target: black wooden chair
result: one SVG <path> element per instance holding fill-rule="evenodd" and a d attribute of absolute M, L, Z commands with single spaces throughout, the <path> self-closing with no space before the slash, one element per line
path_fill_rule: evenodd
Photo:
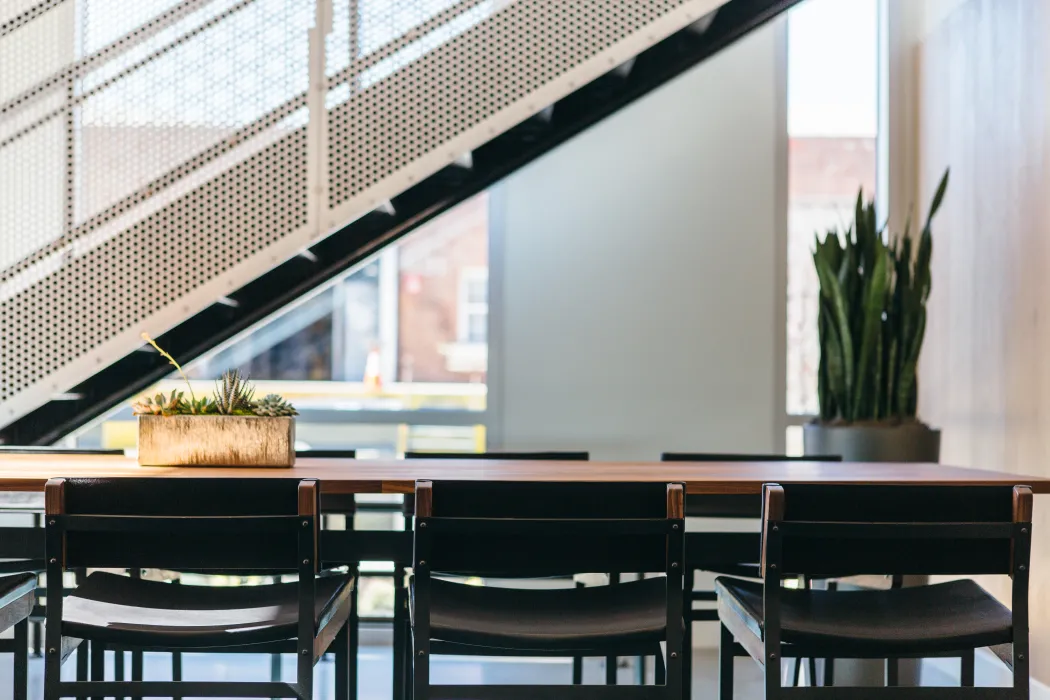
<path fill-rule="evenodd" d="M 863 690 L 864 696 L 940 700 L 967 698 L 1026 700 L 1029 696 L 1028 586 L 1033 492 L 1028 487 L 817 485 L 766 485 L 763 490 L 761 575 L 764 580 L 757 582 L 721 577 L 716 581 L 719 615 L 722 625 L 720 660 L 720 700 L 732 699 L 734 639 L 764 668 L 766 699 L 855 697 L 856 688 L 781 688 L 781 659 L 793 657 L 890 659 L 966 656 L 959 652 L 990 646 L 1013 671 L 1015 684 L 1011 688 L 974 690 L 942 688 Z M 1009 574 L 1012 578 L 1012 612 L 971 580 L 888 590 L 830 591 L 781 588 L 784 576 L 803 575 L 822 578 L 863 574 L 888 575 L 946 575 Z M 961 686 L 974 686 L 973 672 L 963 665 Z M 894 664 L 887 663 L 887 686 L 895 686 Z"/>
<path fill-rule="evenodd" d="M 13 527 L 0 529 L 2 545 L 0 549 L 0 575 L 16 573 L 32 573 L 38 577 L 45 572 L 43 517 L 43 498 L 40 493 L 0 493 L 0 514 L 27 514 L 33 517 L 33 528 L 17 528 Z M 110 456 L 123 455 L 124 451 L 120 449 L 76 448 L 45 446 L 0 445 L 0 455 L 18 454 L 37 455 L 95 455 Z M 30 617 L 31 646 L 37 656 L 42 655 L 44 608 L 42 603 L 43 587 L 37 584 L 36 604 Z M 78 657 L 78 674 L 83 681 L 87 679 L 88 669 L 87 658 Z M 77 572 L 77 577 L 82 576 L 83 572 Z"/>
<path fill-rule="evenodd" d="M 590 461 L 589 451 L 537 451 L 515 452 L 449 452 L 433 453 L 417 451 L 409 451 L 405 453 L 405 459 L 483 460 L 490 459 L 499 459 L 533 461 Z M 582 684 L 583 674 L 583 658 L 577 656 L 572 659 L 573 667 L 572 672 L 573 684 Z M 615 685 L 617 659 L 611 657 L 606 659 L 606 683 Z M 618 574 L 611 574 L 609 583 L 618 583 Z M 402 595 L 403 603 L 407 612 L 407 595 Z M 409 649 L 410 641 L 406 634 L 403 642 Z M 577 587 L 583 587 L 583 582 L 576 582 Z M 404 622 L 408 625 L 407 615 Z"/>
<path fill-rule="evenodd" d="M 332 647 L 336 655 L 336 699 L 349 698 L 352 659 L 346 622 L 352 615 L 354 579 L 348 575 L 319 576 L 319 484 L 316 480 L 270 479 L 51 479 L 46 488 L 48 606 L 46 630 L 45 698 L 123 696 L 312 698 L 314 663 Z M 105 647 L 121 649 L 231 653 L 295 653 L 298 663 L 296 682 L 103 681 Z M 299 575 L 297 583 L 224 588 L 168 584 L 96 571 L 63 600 L 61 582 L 65 569 L 86 568 L 154 568 L 181 571 L 278 571 Z M 60 681 L 61 664 L 82 640 L 91 644 L 91 681 Z"/>
<path fill-rule="evenodd" d="M 718 611 L 714 608 L 694 608 L 694 603 L 712 603 L 717 599 L 714 589 L 694 590 L 696 571 L 740 577 L 757 578 L 760 541 L 758 533 L 705 532 L 686 534 L 686 569 L 684 587 L 686 592 L 685 615 L 687 621 L 685 642 L 687 650 L 692 648 L 692 625 L 696 622 L 718 622 Z M 686 516 L 700 518 L 749 519 L 757 522 L 761 514 L 761 502 L 758 496 L 733 494 L 729 495 L 708 495 L 686 498 Z M 746 462 L 797 461 L 842 462 L 841 455 L 823 455 L 802 457 L 768 454 L 714 453 L 678 453 L 664 452 L 661 457 L 662 462 Z M 799 685 L 803 659 L 795 659 L 792 684 Z M 685 682 L 687 689 L 691 680 L 691 653 L 685 661 Z M 810 682 L 815 685 L 817 673 L 815 659 L 809 659 Z M 825 681 L 829 680 L 832 667 L 826 666 Z"/>
<path fill-rule="evenodd" d="M 682 700 L 682 577 L 684 488 L 679 484 L 629 483 L 563 483 L 417 482 L 413 590 L 414 700 L 455 697 L 477 700 L 636 698 L 640 700 Z M 568 685 L 432 686 L 429 679 L 431 655 L 575 656 L 656 655 L 658 669 L 664 666 L 660 643 L 666 643 L 666 678 L 658 685 L 625 687 Z M 443 580 L 440 575 L 534 578 L 598 572 L 663 572 L 664 576 L 612 585 L 546 590 L 475 586 Z"/>
<path fill-rule="evenodd" d="M 37 577 L 29 572 L 7 576 L 0 576 L 0 633 L 14 627 L 14 639 L 0 640 L 0 653 L 12 653 L 14 661 L 13 684 L 11 698 L 15 700 L 26 700 L 28 680 L 28 632 L 29 618 L 35 606 Z"/>

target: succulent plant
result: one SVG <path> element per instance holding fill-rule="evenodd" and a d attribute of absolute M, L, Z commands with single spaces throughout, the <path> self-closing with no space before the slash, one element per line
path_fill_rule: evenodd
<path fill-rule="evenodd" d="M 269 394 L 256 403 L 253 410 L 255 415 L 267 417 L 294 416 L 298 415 L 298 411 L 280 395 L 274 394 Z"/>
<path fill-rule="evenodd" d="M 163 393 L 158 393 L 152 398 L 147 396 L 134 403 L 132 407 L 134 415 L 154 415 L 171 416 L 180 413 L 180 408 L 183 403 L 183 392 L 175 390 L 168 396 Z"/>
<path fill-rule="evenodd" d="M 818 394 L 821 422 L 893 421 L 915 420 L 917 411 L 917 387 L 916 370 L 926 325 L 926 307 L 931 285 L 930 265 L 932 249 L 931 222 L 941 204 L 948 184 L 948 172 L 944 174 L 934 197 L 926 221 L 916 243 L 908 228 L 887 245 L 884 229 L 877 227 L 874 201 L 865 204 L 860 192 L 857 199 L 854 225 L 841 234 L 830 230 L 822 242 L 818 238 L 813 256 L 820 287 L 818 326 L 821 352 L 818 374 Z"/>
<path fill-rule="evenodd" d="M 214 404 L 216 412 L 223 415 L 253 415 L 254 399 L 254 388 L 237 368 L 223 373 L 221 379 L 216 384 L 214 395 Z"/>
<path fill-rule="evenodd" d="M 214 414 L 218 412 L 215 402 L 209 397 L 203 397 L 199 399 L 191 399 L 188 401 L 183 401 L 180 407 L 179 413 L 187 415 L 205 415 Z"/>

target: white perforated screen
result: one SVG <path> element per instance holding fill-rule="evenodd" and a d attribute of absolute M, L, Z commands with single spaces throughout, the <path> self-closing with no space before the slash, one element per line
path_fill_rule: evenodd
<path fill-rule="evenodd" d="M 7 423 L 140 345 L 140 332 L 160 333 L 317 240 L 721 4 L 716 0 L 159 0 L 6 0 L 0 4 L 0 426 Z"/>

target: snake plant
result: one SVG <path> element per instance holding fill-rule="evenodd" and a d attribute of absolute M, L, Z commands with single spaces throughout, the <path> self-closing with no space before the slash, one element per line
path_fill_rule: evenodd
<path fill-rule="evenodd" d="M 818 236 L 813 257 L 820 287 L 818 326 L 821 353 L 818 374 L 818 398 L 822 423 L 899 422 L 916 419 L 918 389 L 916 371 L 926 325 L 926 306 L 931 286 L 930 266 L 932 250 L 931 222 L 942 202 L 950 177 L 946 170 L 938 186 L 923 227 L 916 240 L 909 224 L 902 235 L 893 237 L 877 226 L 874 201 L 864 202 L 863 192 L 858 193 L 853 224 L 843 232 L 829 231 L 822 242 Z"/>

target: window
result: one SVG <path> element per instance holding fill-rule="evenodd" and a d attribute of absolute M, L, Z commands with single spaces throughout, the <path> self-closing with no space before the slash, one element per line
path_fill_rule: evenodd
<path fill-rule="evenodd" d="M 788 174 L 787 375 L 786 409 L 789 416 L 806 416 L 818 413 L 817 382 L 819 351 L 817 330 L 818 286 L 811 255 L 815 235 L 824 236 L 828 230 L 849 226 L 858 189 L 863 188 L 866 200 L 876 195 L 879 82 L 879 0 L 806 0 L 788 14 L 788 119 L 789 155 Z"/>
<path fill-rule="evenodd" d="M 463 271 L 460 278 L 460 290 L 458 304 L 458 338 L 460 343 L 471 344 L 487 343 L 488 317 L 488 268 L 471 268 Z"/>
<path fill-rule="evenodd" d="M 261 396 L 274 391 L 290 399 L 302 413 L 297 422 L 297 448 L 356 448 L 362 456 L 394 456 L 407 450 L 464 451 L 484 449 L 486 395 L 488 291 L 488 199 L 483 193 L 445 213 L 288 308 L 218 350 L 196 360 L 186 368 L 198 396 L 211 393 L 213 381 L 224 370 L 235 366 L 249 375 Z M 77 436 L 79 446 L 135 447 L 135 423 L 127 405 Z M 158 386 L 168 391 L 184 386 L 177 377 L 169 377 Z"/>

